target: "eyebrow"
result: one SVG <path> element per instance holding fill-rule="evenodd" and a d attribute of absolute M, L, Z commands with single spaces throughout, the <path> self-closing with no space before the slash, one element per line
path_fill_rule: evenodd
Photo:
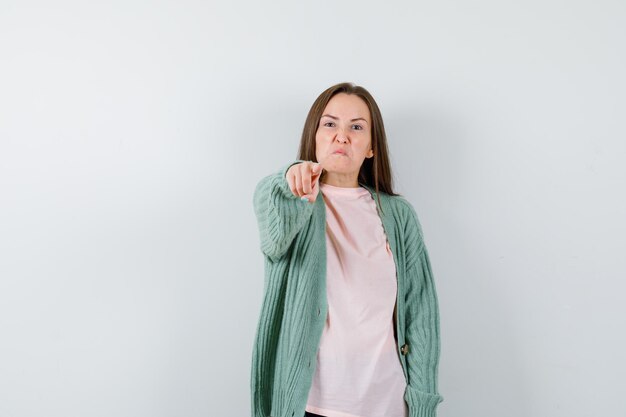
<path fill-rule="evenodd" d="M 338 120 L 338 117 L 333 116 L 328 114 L 325 114 L 321 116 L 324 117 L 328 117 L 335 120 Z M 367 123 L 369 122 L 365 119 L 361 117 L 360 117 L 358 118 L 351 119 L 351 121 L 363 120 L 364 121 Z"/>

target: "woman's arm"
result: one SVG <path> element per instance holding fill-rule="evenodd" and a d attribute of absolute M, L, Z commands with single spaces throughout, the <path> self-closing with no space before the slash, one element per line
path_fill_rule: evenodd
<path fill-rule="evenodd" d="M 420 224 L 414 209 L 410 207 L 406 233 L 407 240 L 406 244 L 407 252 L 406 256 L 407 266 L 405 301 L 405 341 L 409 347 L 406 356 L 408 376 L 408 383 L 405 395 L 405 399 L 409 405 L 410 417 L 436 417 L 436 405 L 443 401 L 443 397 L 438 393 L 438 367 L 440 352 L 440 333 L 438 300 L 428 252 L 425 246 Z"/>
<path fill-rule="evenodd" d="M 255 189 L 253 200 L 254 209 L 257 219 L 260 236 L 260 244 L 261 250 L 268 258 L 274 262 L 278 261 L 286 252 L 296 235 L 302 228 L 311 216 L 314 205 L 293 194 L 286 179 L 286 172 L 293 165 L 305 161 L 297 160 L 286 165 L 277 172 L 267 176 L 260 180 Z"/>

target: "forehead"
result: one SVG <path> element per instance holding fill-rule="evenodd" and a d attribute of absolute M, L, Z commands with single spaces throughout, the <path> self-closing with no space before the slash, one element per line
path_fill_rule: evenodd
<path fill-rule="evenodd" d="M 353 94 L 339 93 L 332 97 L 325 108 L 323 114 L 329 114 L 341 118 L 351 119 L 361 117 L 369 121 L 370 115 L 369 108 L 363 99 L 357 95 Z"/>

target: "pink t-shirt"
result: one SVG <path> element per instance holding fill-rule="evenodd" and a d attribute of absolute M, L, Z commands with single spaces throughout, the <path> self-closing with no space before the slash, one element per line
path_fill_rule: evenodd
<path fill-rule="evenodd" d="M 365 187 L 347 188 L 320 183 L 320 189 L 326 205 L 327 283 L 328 314 L 317 354 L 317 364 L 305 411 L 329 417 L 408 417 L 407 405 L 403 397 L 406 383 L 397 350 L 394 334 L 393 315 L 397 291 L 397 282 L 395 264 L 376 205 L 369 191 Z"/>

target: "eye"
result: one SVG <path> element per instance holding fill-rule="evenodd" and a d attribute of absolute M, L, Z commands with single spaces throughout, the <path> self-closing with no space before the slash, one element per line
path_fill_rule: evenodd
<path fill-rule="evenodd" d="M 356 124 L 354 125 L 352 126 L 354 126 L 358 128 L 358 129 L 355 130 L 361 130 L 364 128 L 360 125 Z"/>
<path fill-rule="evenodd" d="M 330 124 L 335 124 L 332 122 L 327 122 L 323 124 L 325 125 L 323 126 L 326 126 Z"/>

